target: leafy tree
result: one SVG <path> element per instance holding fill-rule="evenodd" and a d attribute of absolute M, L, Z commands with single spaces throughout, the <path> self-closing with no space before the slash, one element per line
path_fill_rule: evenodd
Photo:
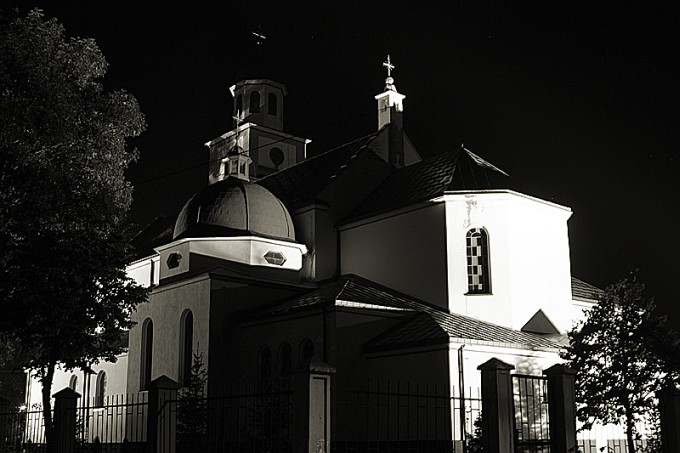
<path fill-rule="evenodd" d="M 570 344 L 563 356 L 578 373 L 576 383 L 577 415 L 587 430 L 597 421 L 606 424 L 624 424 L 629 452 L 635 452 L 634 440 L 639 437 L 634 423 L 641 420 L 652 420 L 651 414 L 655 409 L 655 391 L 666 385 L 676 383 L 680 374 L 680 343 L 676 335 L 666 327 L 665 319 L 654 314 L 654 301 L 644 294 L 644 285 L 639 282 L 634 274 L 630 277 L 608 287 L 599 303 L 590 310 L 585 320 L 569 332 Z"/>
<path fill-rule="evenodd" d="M 100 81 L 108 67 L 106 61 L 93 39 L 67 38 L 63 27 L 54 19 L 46 19 L 40 10 L 33 10 L 24 17 L 15 11 L 0 13 L 0 179 L 0 298 L 3 302 L 0 330 L 22 350 L 18 365 L 36 371 L 42 382 L 42 398 L 48 448 L 54 447 L 50 397 L 55 368 L 58 362 L 67 369 L 84 368 L 103 359 L 114 360 L 124 347 L 120 336 L 131 327 L 130 314 L 137 304 L 145 300 L 147 291 L 126 277 L 128 231 L 123 224 L 131 202 L 132 189 L 123 172 L 138 154 L 126 146 L 126 138 L 139 135 L 145 127 L 145 121 L 135 98 L 124 91 L 105 92 Z"/>

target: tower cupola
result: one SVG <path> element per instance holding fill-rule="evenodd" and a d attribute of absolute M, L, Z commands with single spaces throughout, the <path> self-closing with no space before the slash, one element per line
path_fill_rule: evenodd
<path fill-rule="evenodd" d="M 398 92 L 394 83 L 391 73 L 395 67 L 391 62 L 389 54 L 387 60 L 383 65 L 387 71 L 387 77 L 385 80 L 385 87 L 383 92 L 375 96 L 378 104 L 378 129 L 382 129 L 385 125 L 397 122 L 401 125 L 401 118 L 403 110 L 403 101 L 406 97 Z"/>

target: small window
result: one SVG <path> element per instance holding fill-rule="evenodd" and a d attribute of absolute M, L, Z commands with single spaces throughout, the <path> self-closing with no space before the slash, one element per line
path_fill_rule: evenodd
<path fill-rule="evenodd" d="M 279 349 L 279 359 L 278 357 L 280 377 L 284 378 L 288 378 L 291 376 L 292 366 L 292 349 L 290 343 L 283 343 Z"/>
<path fill-rule="evenodd" d="M 75 374 L 71 376 L 69 382 L 69 388 L 77 392 L 78 378 Z"/>
<path fill-rule="evenodd" d="M 314 356 L 314 346 L 313 342 L 309 339 L 305 339 L 300 343 L 299 356 L 299 360 L 301 365 L 308 365 Z"/>
<path fill-rule="evenodd" d="M 278 112 L 278 104 L 277 106 L 278 101 L 277 97 L 274 93 L 270 93 L 268 96 L 268 113 L 271 115 L 276 116 Z"/>
<path fill-rule="evenodd" d="M 184 385 L 187 384 L 191 375 L 191 371 L 193 355 L 192 344 L 193 346 L 193 315 L 191 311 L 187 309 L 183 313 L 180 319 L 180 338 L 179 361 L 179 382 Z"/>
<path fill-rule="evenodd" d="M 142 326 L 141 358 L 140 362 L 140 390 L 146 390 L 151 381 L 153 356 L 153 321 L 148 317 L 144 322 Z"/>
<path fill-rule="evenodd" d="M 469 230 L 466 236 L 467 272 L 468 280 L 468 294 L 491 294 L 491 285 L 489 267 L 489 257 L 488 236 L 486 230 L 482 228 L 474 228 Z"/>
<path fill-rule="evenodd" d="M 236 98 L 234 116 L 238 116 L 242 115 L 243 111 L 243 98 L 241 94 L 239 94 Z"/>
<path fill-rule="evenodd" d="M 104 405 L 106 392 L 107 378 L 105 371 L 100 371 L 97 376 L 96 382 L 94 402 L 94 407 L 103 407 Z"/>
<path fill-rule="evenodd" d="M 259 113 L 260 111 L 260 95 L 259 91 L 252 91 L 250 94 L 250 113 Z"/>

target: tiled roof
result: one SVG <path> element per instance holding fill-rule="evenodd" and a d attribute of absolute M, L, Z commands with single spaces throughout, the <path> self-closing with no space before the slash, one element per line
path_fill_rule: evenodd
<path fill-rule="evenodd" d="M 291 212 L 312 202 L 319 201 L 318 196 L 339 173 L 351 163 L 361 152 L 368 153 L 378 158 L 375 153 L 367 148 L 380 132 L 378 131 L 303 161 L 293 166 L 275 173 L 256 182 L 269 190 L 282 201 Z"/>
<path fill-rule="evenodd" d="M 604 291 L 596 287 L 574 277 L 571 277 L 571 283 L 572 297 L 584 298 L 585 299 L 599 300 L 604 293 Z"/>
<path fill-rule="evenodd" d="M 464 148 L 460 148 L 453 151 L 443 153 L 417 163 L 402 168 L 386 178 L 345 220 L 347 221 L 389 211 L 434 198 L 449 190 L 470 190 L 500 188 L 509 189 L 514 183 L 506 173 Z"/>
<path fill-rule="evenodd" d="M 398 292 L 361 277 L 349 274 L 320 284 L 319 288 L 309 293 L 268 309 L 262 314 L 275 315 L 312 307 L 335 306 L 347 306 L 347 302 L 353 302 L 355 306 L 378 309 L 382 307 L 388 310 L 399 309 L 416 314 L 377 337 L 365 346 L 369 349 L 377 349 L 418 344 L 425 342 L 446 342 L 450 337 L 488 344 L 500 344 L 522 348 L 541 348 L 553 349 L 559 347 L 556 343 L 537 335 L 507 328 L 462 315 L 454 314 L 407 295 Z"/>

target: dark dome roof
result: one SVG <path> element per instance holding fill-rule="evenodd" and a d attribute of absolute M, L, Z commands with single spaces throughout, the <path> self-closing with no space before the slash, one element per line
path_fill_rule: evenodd
<path fill-rule="evenodd" d="M 270 192 L 260 185 L 229 177 L 198 192 L 187 201 L 176 220 L 173 237 L 175 239 L 190 237 L 217 237 L 247 235 L 253 235 L 291 241 L 295 240 L 294 226 L 291 217 L 283 203 Z"/>

